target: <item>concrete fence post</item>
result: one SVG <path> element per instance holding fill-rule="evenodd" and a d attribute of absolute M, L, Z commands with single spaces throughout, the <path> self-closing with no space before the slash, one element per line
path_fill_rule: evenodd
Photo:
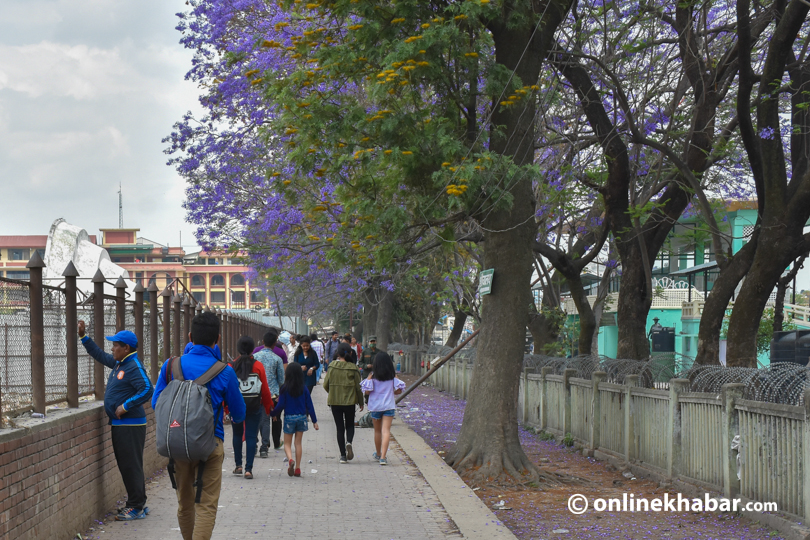
<path fill-rule="evenodd" d="M 634 408 L 632 396 L 632 389 L 638 386 L 639 375 L 628 375 L 625 379 L 625 384 L 626 388 L 625 392 L 624 427 L 624 452 L 627 463 L 630 463 L 636 456 L 635 424 L 634 419 Z"/>
<path fill-rule="evenodd" d="M 69 407 L 75 408 L 79 407 L 78 368 L 78 342 L 75 334 L 77 326 L 77 278 L 79 274 L 71 260 L 62 274 L 65 278 L 66 320 L 66 351 L 67 399 Z"/>
<path fill-rule="evenodd" d="M 29 290 L 30 306 L 31 374 L 34 412 L 44 414 L 46 410 L 46 390 L 44 336 L 43 273 L 44 263 L 37 250 L 26 265 L 30 272 Z"/>
<path fill-rule="evenodd" d="M 105 329 L 104 296 L 104 289 L 105 279 L 100 269 L 99 269 L 91 280 L 94 285 L 94 300 L 93 304 L 94 316 L 94 340 L 100 348 L 104 348 Z M 104 365 L 99 362 L 93 362 L 94 384 L 94 392 L 96 400 L 101 401 L 104 399 L 105 390 Z"/>
<path fill-rule="evenodd" d="M 572 368 L 566 368 L 563 373 L 563 386 L 564 390 L 563 399 L 563 416 L 563 436 L 566 436 L 567 434 L 572 432 L 572 412 L 570 379 L 576 375 L 577 370 Z"/>
<path fill-rule="evenodd" d="M 735 408 L 736 400 L 742 398 L 745 385 L 740 383 L 723 384 L 721 391 L 722 413 L 721 433 L 722 455 L 725 456 L 723 467 L 723 492 L 725 497 L 731 498 L 740 493 L 740 481 L 737 476 L 737 452 L 731 449 L 731 444 L 735 435 L 739 434 L 739 415 Z"/>
<path fill-rule="evenodd" d="M 599 389 L 600 383 L 606 380 L 607 376 L 606 372 L 597 371 L 592 374 L 592 392 L 591 415 L 591 419 L 589 435 L 589 449 L 593 451 L 597 450 L 601 444 L 601 395 Z"/>
<path fill-rule="evenodd" d="M 539 402 L 540 410 L 539 415 L 540 429 L 543 430 L 548 427 L 548 398 L 547 377 L 553 373 L 553 369 L 547 366 L 541 368 L 541 378 L 539 386 L 540 390 Z"/>
<path fill-rule="evenodd" d="M 529 407 L 528 374 L 533 371 L 533 368 L 524 365 L 521 375 L 521 379 L 523 392 L 522 398 L 518 412 L 518 420 L 524 423 L 525 425 L 529 416 L 528 411 Z"/>
<path fill-rule="evenodd" d="M 668 451 L 667 474 L 671 479 L 676 477 L 681 470 L 682 462 L 682 420 L 680 403 L 679 401 L 681 393 L 688 391 L 689 387 L 689 381 L 685 379 L 679 379 L 675 378 L 670 380 L 669 387 L 669 408 L 668 429 L 667 431 L 669 439 L 668 444 Z"/>

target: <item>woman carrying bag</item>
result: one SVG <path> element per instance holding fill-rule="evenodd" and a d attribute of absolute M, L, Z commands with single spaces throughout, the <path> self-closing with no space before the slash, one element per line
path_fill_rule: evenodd
<path fill-rule="evenodd" d="M 352 351 L 350 346 L 344 342 L 337 347 L 336 358 L 331 363 L 323 383 L 323 389 L 329 393 L 327 403 L 331 409 L 337 430 L 337 440 L 340 452 L 340 463 L 346 463 L 354 457 L 352 446 L 354 434 L 354 425 L 355 405 L 359 405 L 362 412 L 364 404 L 363 393 L 360 386 L 360 374 L 355 364 L 351 362 Z"/>

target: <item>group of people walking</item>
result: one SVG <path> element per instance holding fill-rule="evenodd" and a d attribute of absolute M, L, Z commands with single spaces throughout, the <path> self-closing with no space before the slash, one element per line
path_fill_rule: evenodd
<path fill-rule="evenodd" d="M 105 396 L 105 409 L 110 420 L 114 454 L 128 494 L 127 502 L 115 518 L 124 521 L 144 518 L 148 514 L 143 467 L 143 451 L 146 433 L 146 415 L 143 405 L 151 398 L 157 426 L 159 453 L 169 456 L 169 473 L 177 494 L 179 527 L 184 540 L 210 539 L 215 523 L 225 458 L 223 418 L 229 414 L 232 427 L 235 474 L 251 480 L 257 450 L 260 457 L 268 457 L 270 444 L 276 450 L 285 449 L 288 476 L 300 478 L 303 455 L 303 438 L 310 420 L 317 431 L 319 427 L 312 394 L 324 371 L 323 385 L 335 424 L 341 465 L 353 460 L 356 406 L 362 412 L 367 404 L 374 427 L 375 450 L 371 458 L 386 466 L 391 424 L 395 414 L 395 396 L 403 391 L 405 383 L 397 378 L 393 361 L 386 352 L 377 350 L 374 336 L 364 350 L 351 335 L 339 336 L 336 331 L 325 344 L 314 335 L 299 336 L 272 329 L 265 334 L 258 348 L 250 335 L 237 339 L 237 358 L 225 366 L 219 346 L 220 324 L 215 314 L 207 312 L 194 316 L 183 356 L 165 361 L 154 387 L 137 355 L 138 341 L 134 333 L 126 330 L 105 338 L 112 342 L 112 354 L 108 354 L 86 335 L 85 323 L 79 320 L 78 335 L 90 356 L 111 369 Z M 191 396 L 200 396 L 204 411 L 183 409 L 185 403 L 193 403 Z"/>

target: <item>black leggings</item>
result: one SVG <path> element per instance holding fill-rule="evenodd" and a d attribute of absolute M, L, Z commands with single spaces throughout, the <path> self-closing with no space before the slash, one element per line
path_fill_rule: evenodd
<path fill-rule="evenodd" d="M 343 406 L 332 405 L 331 408 L 337 430 L 337 440 L 341 456 L 346 456 L 346 442 L 352 443 L 355 429 L 354 423 L 355 405 Z"/>

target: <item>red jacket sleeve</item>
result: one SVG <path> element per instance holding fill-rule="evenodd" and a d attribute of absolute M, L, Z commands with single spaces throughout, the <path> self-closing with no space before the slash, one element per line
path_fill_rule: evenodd
<path fill-rule="evenodd" d="M 263 405 L 268 415 L 274 406 L 271 393 L 270 393 L 266 377 L 266 373 L 263 364 L 258 361 L 254 361 L 253 372 L 258 374 L 262 385 L 261 390 L 262 405 Z"/>

